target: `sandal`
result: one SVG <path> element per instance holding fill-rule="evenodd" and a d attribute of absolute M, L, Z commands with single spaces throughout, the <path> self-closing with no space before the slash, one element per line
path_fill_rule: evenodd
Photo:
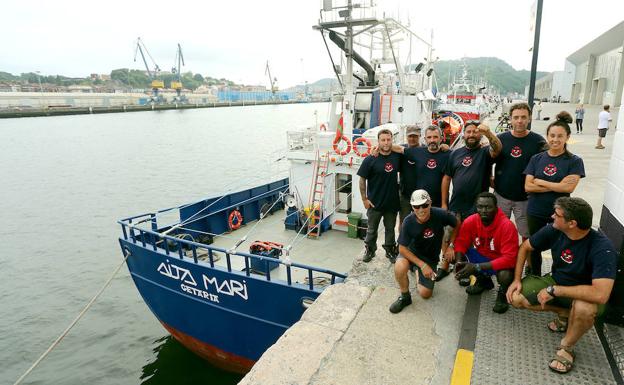
<path fill-rule="evenodd" d="M 571 371 L 574 365 L 575 354 L 571 347 L 565 346 L 561 345 L 563 346 L 559 346 L 555 355 L 548 365 L 550 370 L 560 374 L 565 374 Z M 572 358 L 572 361 L 563 356 L 559 354 L 559 350 L 562 350 L 569 354 Z M 564 366 L 563 370 L 552 366 L 553 362 L 554 363 L 558 363 Z"/>
<path fill-rule="evenodd" d="M 547 327 L 551 332 L 556 333 L 561 333 L 566 332 L 568 324 L 568 318 L 566 317 L 557 316 L 557 317 L 550 321 L 547 325 Z"/>

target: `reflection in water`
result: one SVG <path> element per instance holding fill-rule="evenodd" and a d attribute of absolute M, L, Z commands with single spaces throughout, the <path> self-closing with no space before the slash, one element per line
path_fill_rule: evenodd
<path fill-rule="evenodd" d="M 154 341 L 155 347 L 153 350 L 155 354 L 155 360 L 143 366 L 141 378 L 143 385 L 170 384 L 182 385 L 185 384 L 197 384 L 209 382 L 213 384 L 221 384 L 225 385 L 238 383 L 242 379 L 243 375 L 223 371 L 211 365 L 188 350 L 172 337 L 169 335 Z"/>

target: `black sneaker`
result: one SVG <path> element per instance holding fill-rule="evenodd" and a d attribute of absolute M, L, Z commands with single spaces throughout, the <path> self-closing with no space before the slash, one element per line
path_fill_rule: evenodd
<path fill-rule="evenodd" d="M 495 303 L 492 310 L 496 313 L 501 314 L 505 313 L 509 308 L 509 305 L 506 298 L 505 291 L 502 287 L 499 287 Z"/>
<path fill-rule="evenodd" d="M 404 294 L 401 294 L 396 301 L 392 303 L 389 309 L 390 312 L 394 314 L 401 312 L 404 308 L 412 303 L 411 295 L 408 293 Z"/>
<path fill-rule="evenodd" d="M 492 279 L 489 277 L 483 276 L 479 276 L 475 284 L 466 288 L 466 292 L 470 295 L 476 295 L 480 294 L 484 291 L 493 289 L 494 285 Z"/>
<path fill-rule="evenodd" d="M 388 258 L 391 263 L 394 264 L 398 255 L 398 248 L 396 245 L 391 247 L 383 246 L 383 247 L 386 252 L 386 258 Z"/>
<path fill-rule="evenodd" d="M 367 263 L 371 261 L 374 256 L 376 251 L 368 248 L 366 248 L 365 254 L 363 258 L 363 262 Z"/>
<path fill-rule="evenodd" d="M 450 274 L 449 271 L 445 270 L 441 268 L 438 268 L 436 271 L 436 277 L 435 281 L 438 282 Z"/>

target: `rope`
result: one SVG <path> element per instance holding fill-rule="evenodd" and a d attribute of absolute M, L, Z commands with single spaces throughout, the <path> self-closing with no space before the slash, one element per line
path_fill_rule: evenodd
<path fill-rule="evenodd" d="M 91 307 L 97 299 L 109 285 L 112 281 L 120 269 L 125 263 L 127 259 L 131 254 L 128 252 L 121 263 L 119 264 L 110 277 L 97 293 L 82 310 L 78 315 L 64 331 L 32 365 L 28 369 L 13 385 L 19 385 L 39 364 L 61 341 Z"/>

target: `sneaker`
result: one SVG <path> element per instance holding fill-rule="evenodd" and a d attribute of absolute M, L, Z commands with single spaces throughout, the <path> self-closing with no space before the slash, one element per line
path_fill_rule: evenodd
<path fill-rule="evenodd" d="M 377 251 L 367 248 L 364 256 L 362 260 L 363 260 L 363 262 L 367 263 L 371 261 L 375 255 L 375 252 Z"/>
<path fill-rule="evenodd" d="M 466 288 L 466 292 L 470 295 L 476 295 L 481 294 L 484 290 L 491 290 L 494 286 L 492 279 L 489 277 L 481 276 L 477 278 L 477 282 L 473 285 Z"/>
<path fill-rule="evenodd" d="M 496 313 L 501 314 L 505 313 L 509 308 L 509 304 L 507 302 L 505 292 L 502 287 L 499 287 L 495 303 L 492 310 Z"/>
<path fill-rule="evenodd" d="M 438 282 L 450 274 L 449 271 L 445 270 L 441 268 L 438 268 L 436 271 L 436 277 L 435 281 Z"/>
<path fill-rule="evenodd" d="M 602 145 L 598 146 L 599 145 L 595 146 L 595 149 L 605 149 L 605 146 Z"/>
<path fill-rule="evenodd" d="M 391 263 L 394 264 L 396 261 L 398 254 L 398 248 L 395 244 L 395 246 L 389 247 L 384 246 L 384 248 L 386 252 L 386 258 L 388 258 Z"/>
<path fill-rule="evenodd" d="M 405 307 L 411 304 L 412 304 L 411 294 L 409 293 L 405 293 L 407 294 L 401 294 L 396 301 L 392 303 L 389 309 L 390 312 L 394 314 L 401 312 Z"/>

